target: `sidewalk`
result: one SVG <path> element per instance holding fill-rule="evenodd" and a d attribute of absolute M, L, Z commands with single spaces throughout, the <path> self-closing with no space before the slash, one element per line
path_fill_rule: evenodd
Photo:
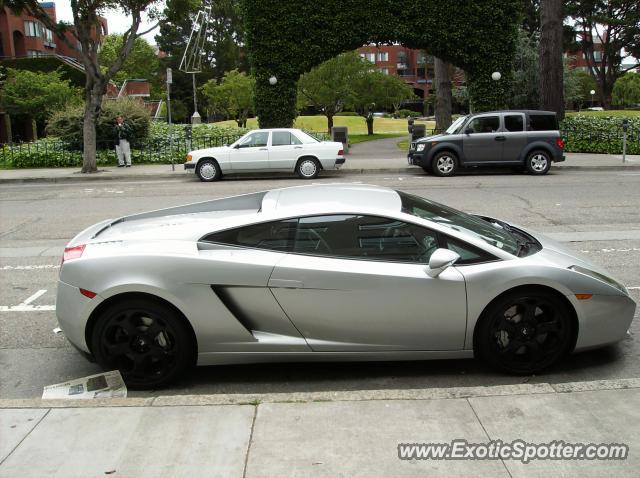
<path fill-rule="evenodd" d="M 57 168 L 0 170 L 0 183 L 61 182 L 96 180 L 108 180 L 131 181 L 176 179 L 185 181 L 190 179 L 196 181 L 195 174 L 185 171 L 182 164 L 176 164 L 173 172 L 170 164 L 156 164 L 152 165 L 135 165 L 131 168 L 101 167 L 98 174 L 81 174 L 78 168 Z M 388 143 L 388 139 L 354 145 L 347 157 L 345 166 L 337 171 L 325 171 L 320 176 L 340 176 L 352 174 L 385 173 L 419 175 L 425 174 L 420 167 L 408 166 L 405 153 L 399 150 L 397 153 L 384 155 L 386 149 L 382 148 L 383 153 L 376 152 L 376 143 Z M 567 153 L 565 162 L 552 164 L 552 171 L 593 170 L 629 170 L 640 171 L 640 155 L 627 156 L 627 162 L 623 164 L 621 155 Z M 399 138 L 390 138 L 395 141 Z"/>
<path fill-rule="evenodd" d="M 507 477 L 534 476 L 636 476 L 640 465 L 640 378 L 609 381 L 435 389 L 245 395 L 178 396 L 87 401 L 0 400 L 0 477 L 202 477 L 280 477 L 297 476 L 344 477 L 483 476 Z M 567 443 L 616 443 L 630 446 L 627 460 L 534 460 L 526 464 L 518 460 L 399 460 L 398 443 L 447 443 L 460 438 L 474 444 L 499 439 L 506 443 L 519 439 L 537 444 L 561 440 Z"/>

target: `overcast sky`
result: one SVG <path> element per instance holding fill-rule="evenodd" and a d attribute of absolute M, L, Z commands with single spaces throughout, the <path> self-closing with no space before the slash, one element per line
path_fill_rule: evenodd
<path fill-rule="evenodd" d="M 104 14 L 108 21 L 108 25 L 109 33 L 122 33 L 128 29 L 131 25 L 131 18 L 124 15 L 121 11 L 115 10 L 107 10 Z M 56 8 L 56 13 L 58 21 L 62 20 L 73 24 L 73 18 L 70 4 L 70 0 L 55 0 Z M 138 31 L 145 31 L 153 26 L 154 22 L 149 22 L 143 13 L 143 21 Z M 143 37 L 151 43 L 155 44 L 154 36 L 158 33 L 158 28 Z"/>

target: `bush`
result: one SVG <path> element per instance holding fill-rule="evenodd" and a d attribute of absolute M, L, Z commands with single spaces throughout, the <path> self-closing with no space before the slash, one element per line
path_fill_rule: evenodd
<path fill-rule="evenodd" d="M 562 121 L 560 128 L 565 142 L 565 152 L 591 153 L 622 154 L 622 117 L 599 117 L 580 115 L 575 116 L 567 117 Z M 627 140 L 627 154 L 640 154 L 640 117 L 629 117 L 629 126 Z"/>
<path fill-rule="evenodd" d="M 117 100 L 105 100 L 102 105 L 102 112 L 96 125 L 97 143 L 98 149 L 109 149 L 113 147 L 114 141 L 114 127 L 117 115 L 122 115 L 128 123 L 132 126 L 134 141 L 144 140 L 149 136 L 150 117 L 149 112 L 142 102 L 134 99 L 121 99 Z M 57 137 L 69 145 L 71 149 L 82 149 L 84 106 L 72 106 L 53 114 L 47 124 L 46 131 L 48 135 Z"/>
<path fill-rule="evenodd" d="M 411 110 L 405 109 L 401 109 L 396 112 L 394 112 L 393 117 L 395 118 L 406 119 L 408 115 L 409 116 L 415 117 L 420 116 L 420 113 Z"/>
<path fill-rule="evenodd" d="M 337 113 L 336 114 L 335 116 L 358 116 L 360 115 L 356 112 L 350 111 L 345 111 Z"/>

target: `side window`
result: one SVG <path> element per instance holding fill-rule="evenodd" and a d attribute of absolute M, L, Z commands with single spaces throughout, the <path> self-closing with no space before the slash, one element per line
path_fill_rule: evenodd
<path fill-rule="evenodd" d="M 472 129 L 474 133 L 490 133 L 497 132 L 500 127 L 500 122 L 498 116 L 484 116 L 482 117 L 475 118 L 469 123 L 468 128 Z"/>
<path fill-rule="evenodd" d="M 543 114 L 531 114 L 530 117 L 530 126 L 532 131 L 551 131 L 558 130 L 558 124 L 557 119 L 555 115 Z"/>
<path fill-rule="evenodd" d="M 524 130 L 524 126 L 523 115 L 517 114 L 519 115 L 504 115 L 505 130 L 512 132 L 521 132 Z"/>
<path fill-rule="evenodd" d="M 334 215 L 300 218 L 295 241 L 294 252 L 349 258 L 381 260 L 397 262 L 427 263 L 431 255 L 438 247 L 436 234 L 426 229 L 389 218 L 355 215 Z"/>
<path fill-rule="evenodd" d="M 278 221 L 251 225 L 239 228 L 214 233 L 207 236 L 202 239 L 203 241 L 210 242 L 280 251 L 291 251 L 295 237 L 297 219 L 290 219 L 288 220 Z"/>
<path fill-rule="evenodd" d="M 272 134 L 272 146 L 279 146 L 288 145 L 292 144 L 291 139 L 291 133 L 286 131 L 274 131 Z"/>
<path fill-rule="evenodd" d="M 249 135 L 242 140 L 239 144 L 240 148 L 257 147 L 263 147 L 267 146 L 268 139 L 269 135 L 269 132 L 256 132 Z"/>
<path fill-rule="evenodd" d="M 291 138 L 291 144 L 294 145 L 299 145 L 304 143 L 294 134 L 292 133 L 290 134 Z"/>
<path fill-rule="evenodd" d="M 471 245 L 450 237 L 441 234 L 443 241 L 443 246 L 452 251 L 457 253 L 461 258 L 455 263 L 461 265 L 492 261 L 496 259 L 495 257 Z"/>

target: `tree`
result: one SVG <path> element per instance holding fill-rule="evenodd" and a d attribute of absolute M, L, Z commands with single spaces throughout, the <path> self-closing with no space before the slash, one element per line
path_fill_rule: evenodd
<path fill-rule="evenodd" d="M 395 76 L 387 75 L 377 70 L 371 70 L 370 69 L 360 74 L 354 81 L 354 91 L 355 93 L 352 105 L 359 114 L 364 117 L 367 125 L 367 135 L 374 135 L 374 112 L 378 109 L 388 109 L 392 108 L 397 109 L 403 101 L 411 99 L 415 97 L 412 89 L 409 85 L 399 78 Z"/>
<path fill-rule="evenodd" d="M 595 81 L 590 74 L 583 70 L 570 68 L 569 65 L 570 62 L 566 61 L 564 71 L 564 96 L 567 107 L 572 108 L 576 105 L 580 110 L 585 102 L 591 98 L 590 91 L 595 89 L 596 85 Z"/>
<path fill-rule="evenodd" d="M 220 109 L 223 109 L 229 116 L 234 118 L 239 127 L 246 127 L 247 119 L 253 110 L 254 90 L 254 86 L 255 82 L 253 78 L 237 70 L 226 72 L 220 84 L 213 80 L 209 80 L 202 89 L 203 94 L 208 98 L 209 103 Z"/>
<path fill-rule="evenodd" d="M 451 72 L 452 66 L 435 56 L 434 61 L 435 83 L 435 110 L 436 128 L 440 131 L 444 131 L 451 125 L 452 119 L 452 91 Z"/>
<path fill-rule="evenodd" d="M 525 30 L 520 30 L 518 36 L 517 46 L 513 64 L 514 67 L 512 88 L 507 103 L 509 107 L 516 109 L 537 109 L 539 106 L 539 62 L 538 43 L 533 35 L 528 34 Z"/>
<path fill-rule="evenodd" d="M 306 105 L 312 105 L 319 109 L 327 117 L 327 130 L 330 134 L 333 126 L 333 117 L 347 105 L 354 102 L 356 93 L 354 89 L 356 79 L 370 70 L 374 66 L 369 62 L 363 59 L 355 52 L 349 52 L 337 56 L 319 65 L 301 76 L 298 82 L 298 94 L 300 103 Z"/>
<path fill-rule="evenodd" d="M 634 106 L 640 104 L 640 74 L 633 72 L 628 72 L 618 78 L 612 91 L 612 96 L 613 104 L 625 107 Z"/>
<path fill-rule="evenodd" d="M 162 84 L 159 74 L 159 61 L 158 56 L 154 48 L 143 38 L 136 38 L 130 53 L 124 62 L 121 69 L 114 75 L 113 80 L 119 83 L 123 82 L 127 79 L 147 79 L 150 83 L 154 91 L 155 95 L 159 95 Z M 124 37 L 120 34 L 111 34 L 105 37 L 99 52 L 99 60 L 103 70 L 115 61 L 124 44 Z"/>
<path fill-rule="evenodd" d="M 31 121 L 35 120 L 41 127 L 52 112 L 62 109 L 67 104 L 79 100 L 79 91 L 71 86 L 69 81 L 61 79 L 61 74 L 57 71 L 45 72 L 37 72 L 9 68 L 0 90 L 0 105 L 9 115 L 24 116 Z"/>
<path fill-rule="evenodd" d="M 539 104 L 541 109 L 556 112 L 558 119 L 562 120 L 564 116 L 563 81 L 563 0 L 540 0 L 540 31 L 539 54 L 539 84 L 540 100 Z"/>
<path fill-rule="evenodd" d="M 586 59 L 589 69 L 598 86 L 596 90 L 601 104 L 606 108 L 610 107 L 612 90 L 617 79 L 622 76 L 625 72 L 636 68 L 640 65 L 637 61 L 630 65 L 622 68 L 622 63 L 625 58 L 640 57 L 640 3 L 636 1 L 624 0 L 568 0 L 566 4 L 567 13 L 575 20 L 575 29 L 578 35 L 578 44 Z M 601 59 L 597 59 L 596 55 L 601 55 Z"/>
<path fill-rule="evenodd" d="M 84 92 L 85 104 L 83 124 L 83 173 L 97 173 L 96 154 L 96 123 L 101 113 L 102 101 L 108 83 L 121 68 L 132 49 L 137 38 L 148 32 L 138 32 L 141 22 L 141 13 L 157 0 L 70 0 L 73 17 L 73 29 L 63 23 L 55 23 L 37 0 L 5 0 L 5 4 L 15 12 L 25 10 L 43 23 L 46 27 L 59 34 L 60 38 L 72 49 L 77 49 L 76 44 L 66 37 L 64 33 L 69 32 L 80 46 L 81 61 L 85 70 L 85 83 Z M 131 18 L 131 24 L 123 36 L 123 43 L 114 60 L 105 70 L 101 69 L 98 56 L 99 49 L 103 39 L 103 27 L 100 21 L 100 14 L 110 8 L 118 9 Z"/>

